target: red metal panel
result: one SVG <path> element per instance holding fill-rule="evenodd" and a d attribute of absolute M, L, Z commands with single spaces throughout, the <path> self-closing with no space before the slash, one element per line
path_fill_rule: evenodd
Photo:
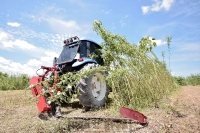
<path fill-rule="evenodd" d="M 123 107 L 121 108 L 120 109 L 120 114 L 124 117 L 133 119 L 139 121 L 141 123 L 147 123 L 147 117 L 141 113 L 137 111 Z"/>
<path fill-rule="evenodd" d="M 40 82 L 40 77 L 38 76 L 34 76 L 30 79 L 29 83 L 31 87 L 32 86 L 31 90 L 34 97 L 35 97 L 40 94 L 37 93 L 39 93 L 36 88 L 37 87 L 33 87 L 34 85 Z"/>
<path fill-rule="evenodd" d="M 41 96 L 37 99 L 40 100 L 36 103 L 39 111 L 42 113 L 47 112 L 45 111 L 50 111 L 51 108 L 50 107 L 47 103 L 45 97 L 43 96 Z"/>
<path fill-rule="evenodd" d="M 38 76 L 33 76 L 30 80 L 29 84 L 31 85 L 29 86 L 33 86 L 31 89 L 32 92 L 34 97 L 37 97 L 37 101 L 38 100 L 36 104 L 38 108 L 38 110 L 42 113 L 47 112 L 45 111 L 50 111 L 50 107 L 47 103 L 45 98 L 42 94 L 41 96 L 42 92 L 41 93 L 42 86 L 36 85 L 36 84 L 40 82 L 40 77 Z"/>

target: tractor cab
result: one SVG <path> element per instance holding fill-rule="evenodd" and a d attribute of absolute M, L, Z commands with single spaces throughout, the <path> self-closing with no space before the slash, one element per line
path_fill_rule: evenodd
<path fill-rule="evenodd" d="M 76 36 L 74 37 L 64 40 L 64 44 L 63 49 L 58 59 L 57 58 L 57 63 L 56 63 L 61 69 L 62 70 L 66 72 L 77 70 L 80 70 L 82 66 L 83 66 L 88 63 L 103 64 L 98 62 L 103 62 L 103 60 L 100 55 L 99 53 L 99 49 L 101 49 L 101 46 L 93 41 L 84 39 L 85 40 L 81 40 Z M 93 53 L 95 53 L 96 54 L 98 58 L 96 60 L 92 59 L 89 56 Z"/>
<path fill-rule="evenodd" d="M 64 44 L 62 52 L 58 58 L 55 57 L 53 61 L 53 67 L 40 66 L 42 67 L 35 72 L 42 69 L 46 71 L 41 75 L 35 76 L 30 79 L 30 87 L 34 97 L 40 96 L 38 99 L 37 106 L 40 112 L 42 113 L 46 112 L 51 113 L 56 116 L 60 117 L 59 108 L 57 111 L 56 106 L 57 106 L 55 102 L 50 103 L 46 102 L 48 97 L 53 95 L 53 93 L 50 95 L 42 95 L 44 89 L 49 90 L 49 93 L 52 88 L 59 92 L 61 89 L 56 86 L 59 82 L 60 76 L 69 72 L 76 72 L 80 70 L 88 70 L 93 69 L 100 66 L 98 65 L 103 65 L 103 60 L 101 57 L 101 46 L 94 42 L 86 39 L 82 40 L 81 41 L 77 36 L 64 40 Z M 105 76 L 104 72 L 93 72 L 91 75 L 84 79 L 80 79 L 75 86 L 72 86 L 72 89 L 63 90 L 61 91 L 66 91 L 66 94 L 76 94 L 77 91 L 81 94 L 77 97 L 80 102 L 85 108 L 87 110 L 92 107 L 101 107 L 105 105 L 108 95 L 108 87 L 106 81 L 102 80 Z M 68 88 L 68 84 L 63 83 L 59 84 L 64 88 Z M 46 87 L 43 83 L 39 84 L 39 83 L 47 80 L 48 84 Z M 95 56 L 92 60 L 90 55 L 95 52 Z M 50 80 L 52 76 L 54 80 Z M 67 95 L 66 97 L 71 96 Z"/>

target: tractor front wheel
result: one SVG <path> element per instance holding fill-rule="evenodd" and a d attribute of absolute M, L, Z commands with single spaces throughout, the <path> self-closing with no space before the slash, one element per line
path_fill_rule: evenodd
<path fill-rule="evenodd" d="M 95 72 L 91 74 L 91 76 L 84 78 L 86 79 L 81 79 L 77 87 L 80 93 L 80 95 L 78 96 L 80 103 L 84 106 L 86 111 L 90 109 L 92 107 L 101 107 L 105 105 L 108 97 L 108 87 L 104 77 L 105 75 L 101 72 Z M 88 64 L 83 68 L 86 69 L 91 69 L 97 66 L 96 65 L 96 64 Z"/>

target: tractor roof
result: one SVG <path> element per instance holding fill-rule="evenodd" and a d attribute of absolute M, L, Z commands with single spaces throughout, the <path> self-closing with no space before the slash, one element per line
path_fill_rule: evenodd
<path fill-rule="evenodd" d="M 97 46 L 99 48 L 101 48 L 101 46 L 97 43 L 91 40 L 87 39 L 81 39 L 81 40 L 76 36 L 74 37 L 69 38 L 65 40 L 64 39 L 64 43 L 65 45 L 63 46 L 72 45 L 70 44 L 75 44 L 76 42 L 85 41 L 90 42 Z"/>
<path fill-rule="evenodd" d="M 83 39 L 80 41 L 86 41 L 91 42 L 97 46 L 97 47 L 101 48 L 101 46 L 97 43 L 91 40 L 87 39 Z"/>

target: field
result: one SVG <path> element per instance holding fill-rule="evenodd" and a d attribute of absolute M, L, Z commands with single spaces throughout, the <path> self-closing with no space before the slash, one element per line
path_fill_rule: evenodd
<path fill-rule="evenodd" d="M 85 112 L 77 99 L 67 98 L 71 103 L 63 105 L 62 110 L 64 118 L 58 119 L 50 117 L 46 114 L 39 114 L 35 104 L 36 102 L 33 98 L 30 90 L 22 90 L 29 86 L 29 77 L 25 75 L 15 75 L 3 73 L 0 72 L 0 102 L 0 132 L 37 132 L 56 132 L 138 132 L 142 133 L 151 132 L 200 132 L 200 108 L 199 110 L 200 102 L 200 86 L 185 86 L 188 85 L 200 85 L 200 75 L 192 75 L 188 78 L 178 77 L 173 77 L 167 67 L 165 60 L 159 61 L 152 49 L 157 45 L 153 41 L 155 38 L 146 37 L 142 38 L 138 45 L 128 42 L 125 37 L 117 34 L 114 34 L 104 28 L 101 21 L 94 21 L 93 25 L 94 29 L 101 37 L 104 41 L 101 43 L 102 49 L 95 52 L 95 54 L 91 54 L 90 57 L 98 62 L 101 66 L 84 71 L 72 72 L 68 72 L 59 76 L 59 83 L 55 85 L 61 89 L 61 93 L 55 89 L 52 92 L 53 95 L 52 100 L 58 102 L 63 99 L 66 100 L 66 93 L 71 92 L 72 86 L 76 86 L 80 80 L 90 76 L 93 72 L 110 73 L 105 75 L 107 84 L 112 90 L 105 108 Z M 147 126 L 143 126 L 136 122 L 116 122 L 104 118 L 120 118 L 119 109 L 123 106 L 140 111 L 148 117 L 149 125 Z M 50 84 L 56 82 L 52 77 L 47 79 L 41 84 L 47 89 L 43 94 L 48 96 L 50 88 L 49 89 Z M 105 119 L 89 119 L 85 120 L 81 119 L 76 119 L 73 117 L 101 117 Z M 184 87 L 179 88 L 179 85 Z"/>
<path fill-rule="evenodd" d="M 19 132 L 23 133 L 27 132 L 34 133 L 59 132 L 63 133 L 68 132 L 134 132 L 138 133 L 151 132 L 179 132 L 184 133 L 193 132 L 195 133 L 200 132 L 200 86 L 184 86 L 179 89 L 168 99 L 164 99 L 158 104 L 157 108 L 151 108 L 143 109 L 142 111 L 148 118 L 149 125 L 144 127 L 136 122 L 132 123 L 119 123 L 113 122 L 109 120 L 94 120 L 68 119 L 67 117 L 81 116 L 100 117 L 114 117 L 120 118 L 120 115 L 116 113 L 112 113 L 113 111 L 109 109 L 109 107 L 98 110 L 93 110 L 88 112 L 84 112 L 81 106 L 77 100 L 75 100 L 71 103 L 62 107 L 64 118 L 58 119 L 51 117 L 47 117 L 47 114 L 40 115 L 35 105 L 35 102 L 32 98 L 32 93 L 28 90 L 16 90 L 0 91 L 0 133 L 12 133 Z"/>

